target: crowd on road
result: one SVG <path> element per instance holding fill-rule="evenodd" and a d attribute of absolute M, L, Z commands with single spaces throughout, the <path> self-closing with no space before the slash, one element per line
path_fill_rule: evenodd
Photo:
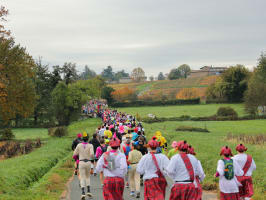
<path fill-rule="evenodd" d="M 171 150 L 166 154 L 168 146 L 166 140 L 158 130 L 148 142 L 145 134 L 145 130 L 142 124 L 136 120 L 134 116 L 106 108 L 98 110 L 98 114 L 102 119 L 102 124 L 95 132 L 91 140 L 86 132 L 78 134 L 76 139 L 73 141 L 72 148 L 74 152 L 73 157 L 76 161 L 75 174 L 79 174 L 81 193 L 81 200 L 87 197 L 93 197 L 90 188 L 90 175 L 99 175 L 102 184 L 103 198 L 106 200 L 123 200 L 123 194 L 125 186 L 131 190 L 130 195 L 136 198 L 140 198 L 140 187 L 144 186 L 144 200 L 164 200 L 167 186 L 166 176 L 170 177 L 174 183 L 171 188 L 170 200 L 202 200 L 202 189 L 201 184 L 205 177 L 204 171 L 200 161 L 196 158 L 196 154 L 193 147 L 186 141 L 173 141 Z M 232 151 L 228 146 L 222 147 L 220 154 L 222 157 L 218 162 L 216 172 L 213 177 L 219 177 L 220 199 L 225 200 L 238 200 L 251 199 L 253 194 L 252 173 L 256 168 L 255 163 L 251 156 L 246 154 L 247 149 L 242 143 L 236 146 L 237 155 L 233 156 Z"/>

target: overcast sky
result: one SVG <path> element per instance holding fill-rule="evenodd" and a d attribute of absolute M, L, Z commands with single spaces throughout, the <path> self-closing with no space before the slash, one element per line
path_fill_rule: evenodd
<path fill-rule="evenodd" d="M 131 0 L 26 0 L 1 0 L 1 4 L 8 8 L 10 13 L 7 26 L 11 31 L 17 42 L 26 47 L 29 53 L 35 58 L 42 57 L 44 62 L 50 65 L 61 64 L 65 62 L 75 62 L 80 72 L 86 64 L 98 73 L 102 71 L 106 66 L 111 65 L 115 71 L 123 69 L 130 73 L 134 67 L 142 67 L 148 76 L 153 75 L 157 76 L 160 71 L 167 73 L 171 69 L 184 63 L 189 64 L 194 70 L 205 65 L 223 66 L 232 65 L 240 63 L 250 67 L 255 66 L 260 53 L 266 50 L 266 0 Z"/>

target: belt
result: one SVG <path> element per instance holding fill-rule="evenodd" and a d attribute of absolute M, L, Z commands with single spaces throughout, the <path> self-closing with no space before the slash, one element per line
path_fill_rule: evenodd
<path fill-rule="evenodd" d="M 85 159 L 83 159 L 79 161 L 88 162 L 91 160 Z"/>
<path fill-rule="evenodd" d="M 130 163 L 131 165 L 134 164 L 138 164 L 138 162 L 134 163 Z"/>
<path fill-rule="evenodd" d="M 175 181 L 175 183 L 183 182 L 192 183 L 192 181 L 190 180 L 184 180 L 182 181 Z"/>

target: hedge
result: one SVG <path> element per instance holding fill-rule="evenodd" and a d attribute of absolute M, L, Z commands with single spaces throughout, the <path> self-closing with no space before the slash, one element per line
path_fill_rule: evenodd
<path fill-rule="evenodd" d="M 140 100 L 127 102 L 115 102 L 110 105 L 112 107 L 130 107 L 147 106 L 172 105 L 185 105 L 200 104 L 200 98 L 196 98 L 194 99 L 178 99 L 174 100 L 160 101 L 144 101 Z"/>

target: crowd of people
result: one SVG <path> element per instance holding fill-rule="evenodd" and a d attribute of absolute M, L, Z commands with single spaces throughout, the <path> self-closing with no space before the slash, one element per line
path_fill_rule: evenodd
<path fill-rule="evenodd" d="M 172 149 L 167 153 L 167 142 L 160 131 L 157 131 L 148 142 L 145 135 L 145 130 L 140 122 L 137 121 L 135 117 L 115 110 L 105 109 L 101 112 L 102 126 L 98 127 L 90 141 L 87 132 L 78 134 L 76 139 L 73 142 L 72 148 L 74 152 L 73 157 L 76 161 L 75 168 L 75 175 L 79 172 L 81 192 L 81 199 L 85 199 L 86 196 L 91 197 L 93 196 L 90 189 L 90 175 L 99 176 L 102 185 L 103 197 L 106 200 L 123 200 L 123 194 L 125 186 L 130 189 L 130 196 L 140 198 L 140 189 L 144 184 L 144 200 L 164 200 L 165 198 L 167 183 L 166 177 L 168 176 L 173 182 L 171 189 L 170 200 L 202 200 L 202 189 L 201 184 L 205 177 L 205 174 L 200 161 L 196 158 L 194 148 L 186 141 L 172 142 Z M 251 199 L 253 194 L 252 173 L 256 168 L 255 163 L 251 156 L 246 154 L 247 149 L 242 143 L 236 146 L 237 155 L 232 157 L 232 151 L 228 146 L 222 147 L 220 154 L 223 158 L 218 161 L 217 170 L 213 177 L 219 177 L 220 199 L 225 200 L 232 200 Z"/>

